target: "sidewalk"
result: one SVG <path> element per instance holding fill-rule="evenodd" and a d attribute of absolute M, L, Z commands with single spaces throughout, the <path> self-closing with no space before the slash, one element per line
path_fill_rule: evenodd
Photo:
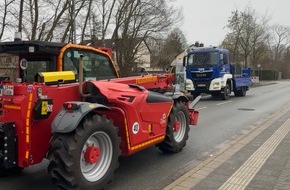
<path fill-rule="evenodd" d="M 166 190 L 213 190 L 217 189 L 222 190 L 236 190 L 240 189 L 253 190 L 290 190 L 290 105 L 288 105 L 268 117 L 254 124 L 247 130 L 243 131 L 243 134 L 231 140 L 221 149 L 212 156 L 188 172 L 168 186 L 163 189 Z"/>
<path fill-rule="evenodd" d="M 270 81 L 267 80 L 263 80 L 265 81 L 260 81 L 256 83 L 253 83 L 252 87 L 255 87 L 268 85 L 277 84 L 275 83 L 279 82 L 279 80 L 268 80 Z M 283 80 L 280 80 L 280 82 L 281 81 Z"/>

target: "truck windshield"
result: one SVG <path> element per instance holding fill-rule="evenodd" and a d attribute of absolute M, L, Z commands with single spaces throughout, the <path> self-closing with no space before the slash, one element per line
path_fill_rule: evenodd
<path fill-rule="evenodd" d="M 195 52 L 190 54 L 189 53 L 188 62 L 188 66 L 193 67 L 213 67 L 217 65 L 218 63 L 218 52 Z"/>

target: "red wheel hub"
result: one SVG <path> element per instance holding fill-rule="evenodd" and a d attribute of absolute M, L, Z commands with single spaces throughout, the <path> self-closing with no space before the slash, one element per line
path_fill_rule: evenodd
<path fill-rule="evenodd" d="M 89 148 L 88 146 L 84 155 L 85 161 L 91 164 L 94 164 L 98 162 L 100 154 L 100 149 L 94 146 L 89 146 Z"/>
<path fill-rule="evenodd" d="M 179 131 L 180 127 L 180 122 L 176 120 L 174 123 L 174 125 L 173 129 L 175 132 Z"/>

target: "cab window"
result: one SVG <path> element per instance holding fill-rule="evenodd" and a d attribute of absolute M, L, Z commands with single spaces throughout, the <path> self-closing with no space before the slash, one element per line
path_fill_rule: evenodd
<path fill-rule="evenodd" d="M 81 53 L 84 57 L 83 58 L 84 80 L 94 80 L 107 79 L 116 78 L 116 75 L 115 70 L 113 66 L 108 57 L 106 57 L 106 56 L 93 51 L 87 50 L 70 49 L 65 52 L 63 59 L 63 70 L 65 71 L 70 70 L 74 71 L 78 74 L 78 64 Z"/>
<path fill-rule="evenodd" d="M 51 58 L 45 57 L 41 58 L 33 57 L 25 57 L 20 60 L 20 62 L 24 60 L 26 61 L 27 67 L 25 70 L 21 69 L 20 74 L 21 77 L 23 81 L 30 83 L 34 82 L 35 78 L 35 75 L 39 72 L 45 72 L 56 71 L 56 58 L 54 57 L 49 57 Z"/>

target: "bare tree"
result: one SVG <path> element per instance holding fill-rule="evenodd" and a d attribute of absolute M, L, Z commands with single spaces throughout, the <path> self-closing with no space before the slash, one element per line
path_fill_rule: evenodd
<path fill-rule="evenodd" d="M 101 0 L 101 4 L 102 5 L 98 6 L 98 9 L 101 14 L 101 23 L 102 21 L 101 30 L 101 38 L 103 41 L 106 37 L 106 34 L 108 30 L 109 25 L 112 21 L 112 19 L 114 12 L 114 8 L 116 4 L 117 0 Z"/>
<path fill-rule="evenodd" d="M 273 67 L 282 73 L 283 78 L 289 78 L 290 74 L 289 56 L 289 52 L 290 32 L 290 28 L 279 24 L 274 24 L 271 28 L 271 38 L 269 41 L 269 50 L 272 60 L 271 58 L 272 67 Z"/>
<path fill-rule="evenodd" d="M 239 51 L 239 43 L 238 43 L 241 36 L 243 25 L 241 20 L 240 15 L 238 10 L 236 10 L 232 12 L 232 15 L 228 21 L 227 29 L 228 28 L 232 31 L 226 35 L 226 37 L 221 45 L 227 47 L 230 51 L 231 52 L 230 57 L 230 59 L 235 61 L 240 62 L 241 61 Z"/>
<path fill-rule="evenodd" d="M 66 20 L 64 17 L 65 14 L 68 10 L 70 2 L 70 0 L 64 0 L 62 1 L 56 1 L 56 3 L 52 2 L 54 1 L 49 2 L 50 6 L 52 6 L 52 10 L 55 10 L 53 14 L 46 20 L 49 22 L 43 22 L 42 27 L 43 29 L 40 31 L 46 31 L 47 32 L 43 32 L 42 39 L 44 39 L 46 41 L 50 41 L 53 39 L 54 35 L 54 32 L 58 26 L 62 28 L 66 26 L 67 24 Z M 67 35 L 67 31 L 65 31 L 61 30 L 63 31 L 63 35 Z M 60 37 L 61 39 L 61 35 L 56 35 Z M 44 28 L 48 28 L 45 30 L 44 29 Z M 62 42 L 65 40 L 61 40 Z"/>
<path fill-rule="evenodd" d="M 20 5 L 20 10 L 18 15 L 14 14 L 14 19 L 19 21 L 18 26 L 18 30 L 24 34 L 24 38 L 31 40 L 39 40 L 50 41 L 52 40 L 65 41 L 71 37 L 70 34 L 74 33 L 73 28 L 73 24 L 78 23 L 77 17 L 80 12 L 85 10 L 85 8 L 91 4 L 93 0 L 25 0 L 20 0 L 23 4 L 23 6 Z M 76 3 L 74 11 L 72 11 L 72 2 Z M 83 23 L 80 24 L 83 25 Z"/>
<path fill-rule="evenodd" d="M 168 6 L 165 1 L 157 0 L 159 1 L 144 0 L 140 0 L 136 1 L 132 0 L 125 0 L 123 1 L 119 0 L 117 4 L 117 11 L 115 14 L 115 22 L 112 38 L 115 43 L 117 51 L 117 59 L 118 65 L 120 69 L 121 74 L 125 76 L 129 74 L 130 70 L 136 65 L 136 59 L 139 59 L 136 56 L 137 52 L 140 47 L 141 43 L 136 43 L 137 38 L 140 41 L 146 41 L 147 38 L 158 38 L 170 29 L 173 23 L 173 17 L 176 15 L 173 7 Z"/>
<path fill-rule="evenodd" d="M 159 48 L 159 50 L 157 49 L 153 50 L 157 53 L 153 53 L 155 61 L 159 67 L 164 68 L 162 69 L 168 68 L 177 55 L 184 51 L 187 45 L 186 39 L 182 31 L 178 28 L 174 28 L 169 34 L 163 42 L 158 48 Z"/>
<path fill-rule="evenodd" d="M 248 7 L 242 12 L 236 10 L 232 14 L 228 22 L 230 23 L 226 26 L 232 31 L 226 36 L 226 38 L 223 43 L 223 46 L 229 49 L 233 54 L 232 61 L 240 62 L 242 59 L 245 68 L 251 65 L 254 67 L 256 66 L 263 52 L 261 52 L 262 48 L 264 45 L 268 37 L 266 30 L 268 21 L 267 16 L 261 17 L 257 16 L 255 12 L 252 8 Z"/>
<path fill-rule="evenodd" d="M 24 0 L 20 0 L 19 9 L 19 16 L 18 14 L 19 18 L 18 31 L 19 32 L 21 33 L 22 31 L 22 27 L 23 13 Z"/>
<path fill-rule="evenodd" d="M 279 24 L 274 24 L 271 28 L 271 38 L 269 42 L 269 48 L 271 52 L 273 58 L 273 62 L 274 64 L 283 59 L 283 53 L 285 53 L 288 43 L 289 45 L 290 39 L 290 28 Z"/>
<path fill-rule="evenodd" d="M 24 39 L 35 40 L 40 40 L 51 41 L 54 37 L 54 33 L 63 27 L 64 22 L 62 22 L 63 16 L 67 10 L 69 6 L 68 5 L 70 0 L 62 0 L 58 1 L 54 0 L 20 0 L 20 4 L 19 13 L 13 15 L 13 19 L 18 22 L 17 29 L 18 27 L 18 31 L 22 33 Z M 16 25 L 12 25 L 11 28 L 16 27 Z"/>
<path fill-rule="evenodd" d="M 57 0 L 5 0 L 5 3 L 16 1 L 17 8 L 11 6 L 13 10 L 10 18 L 3 18 L 3 26 L 7 23 L 11 24 L 8 30 L 22 32 L 24 39 L 32 40 L 57 41 L 65 42 L 72 41 L 72 35 L 78 33 L 79 41 L 83 41 L 87 35 L 103 41 L 108 37 L 113 40 L 117 50 L 117 56 L 121 71 L 124 75 L 128 75 L 127 71 L 135 65 L 138 58 L 137 51 L 140 47 L 141 41 L 146 43 L 146 39 L 161 39 L 169 30 L 173 23 L 174 17 L 177 13 L 173 7 L 169 7 L 166 1 L 162 0 L 153 1 L 149 0 Z M 73 29 L 76 25 L 76 30 Z"/>
<path fill-rule="evenodd" d="M 88 25 L 90 25 L 89 21 L 91 16 L 92 6 L 93 0 L 89 0 L 87 9 L 87 13 L 86 13 L 84 22 L 83 23 L 81 35 L 81 42 L 85 40 L 84 39 L 86 34 L 86 29 Z"/>
<path fill-rule="evenodd" d="M 37 39 L 36 38 L 36 35 L 38 24 L 39 13 L 38 0 L 29 0 L 30 8 L 30 10 L 31 22 L 32 20 L 31 25 L 32 31 L 30 39 L 33 40 Z"/>
<path fill-rule="evenodd" d="M 289 79 L 290 77 L 290 65 L 289 67 L 290 61 L 290 47 L 288 44 L 288 47 L 285 52 L 284 57 L 284 61 L 282 67 L 282 76 L 284 79 L 287 78 Z"/>
<path fill-rule="evenodd" d="M 10 6 L 12 6 L 15 1 L 16 0 L 4 0 L 4 2 L 0 2 L 0 8 L 1 6 L 0 13 L 0 40 L 2 40 L 4 33 L 4 32 L 8 25 L 7 17 L 8 18 L 10 16 L 9 12 L 10 14 Z"/>
<path fill-rule="evenodd" d="M 105 43 L 104 41 L 107 35 L 107 38 L 110 34 L 109 35 L 108 30 L 109 24 L 113 22 L 112 16 L 113 18 L 115 3 L 116 5 L 116 0 L 90 0 L 87 8 L 88 8 L 84 15 L 82 13 L 79 17 L 83 17 L 83 21 L 80 22 L 83 23 L 82 29 L 81 36 L 81 40 L 79 41 L 83 42 L 85 38 L 85 36 L 89 36 L 92 40 L 93 41 L 97 39 L 102 39 L 104 45 Z"/>
<path fill-rule="evenodd" d="M 259 69 L 256 67 L 259 65 L 263 65 L 264 59 L 267 55 L 268 54 L 266 46 L 266 41 L 270 38 L 270 34 L 266 31 L 268 31 L 268 24 L 269 20 L 267 15 L 265 14 L 264 16 L 260 18 L 255 20 L 255 24 L 256 23 L 252 37 L 252 42 L 253 46 L 252 47 L 252 51 L 250 56 L 250 60 L 252 64 L 253 68 Z"/>

